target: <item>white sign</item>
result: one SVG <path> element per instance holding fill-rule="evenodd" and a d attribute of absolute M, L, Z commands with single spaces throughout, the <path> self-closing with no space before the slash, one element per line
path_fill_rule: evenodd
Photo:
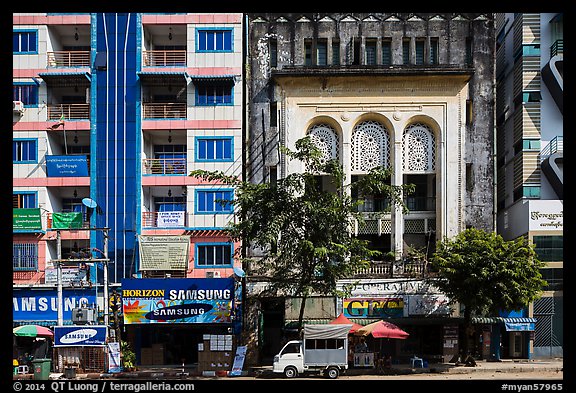
<path fill-rule="evenodd" d="M 352 284 L 351 297 L 364 297 L 390 295 L 419 294 L 431 294 L 433 293 L 440 294 L 440 290 L 424 280 L 412 280 L 400 281 L 397 279 L 369 279 L 358 282 L 347 280 L 339 280 L 337 284 L 338 289 L 343 289 L 344 285 Z"/>
<path fill-rule="evenodd" d="M 181 227 L 185 225 L 184 217 L 185 211 L 169 211 L 167 212 L 158 212 L 157 219 L 157 227 L 161 228 L 162 227 Z"/>
<path fill-rule="evenodd" d="M 546 204 L 530 204 L 529 227 L 530 231 L 555 230 L 563 230 L 563 203 L 560 201 L 546 201 Z"/>
<path fill-rule="evenodd" d="M 79 286 L 82 283 L 87 285 L 86 278 L 86 270 L 78 268 L 62 268 L 62 283 L 64 286 L 68 286 L 72 283 Z M 57 284 L 57 269 L 51 268 L 45 268 L 45 283 L 55 285 Z"/>
<path fill-rule="evenodd" d="M 246 346 L 238 346 L 236 352 L 236 353 L 233 364 L 232 369 L 229 375 L 232 376 L 241 376 L 242 371 L 246 353 Z"/>
<path fill-rule="evenodd" d="M 139 235 L 140 265 L 141 270 L 183 270 L 187 269 L 188 263 L 190 243 L 190 236 L 155 236 Z"/>
<path fill-rule="evenodd" d="M 113 373 L 120 372 L 122 371 L 120 361 L 120 342 L 110 342 L 106 345 L 108 345 L 108 372 Z"/>

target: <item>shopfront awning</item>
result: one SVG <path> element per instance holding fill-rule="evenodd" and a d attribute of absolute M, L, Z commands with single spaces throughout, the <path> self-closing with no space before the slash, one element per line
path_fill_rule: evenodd
<path fill-rule="evenodd" d="M 522 317 L 472 317 L 472 324 L 504 324 L 506 331 L 534 331 L 535 327 L 536 319 L 534 318 Z"/>

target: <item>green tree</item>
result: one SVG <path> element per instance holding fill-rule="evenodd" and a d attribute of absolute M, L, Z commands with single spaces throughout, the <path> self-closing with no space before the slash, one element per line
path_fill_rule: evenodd
<path fill-rule="evenodd" d="M 439 274 L 429 279 L 454 302 L 459 302 L 465 306 L 464 315 L 465 331 L 469 332 L 472 327 L 471 320 L 472 316 L 480 316 L 489 313 L 497 314 L 499 310 L 517 310 L 522 309 L 541 296 L 543 288 L 547 283 L 542 278 L 540 270 L 544 265 L 537 257 L 533 247 L 524 236 L 507 242 L 498 234 L 473 228 L 469 228 L 452 238 L 437 242 L 437 247 L 431 261 L 431 267 Z M 467 333 L 463 344 L 461 361 L 475 364 L 468 355 L 469 341 Z"/>
<path fill-rule="evenodd" d="M 344 185 L 345 173 L 337 160 L 324 160 L 320 151 L 308 136 L 296 141 L 296 151 L 283 150 L 289 160 L 300 160 L 307 169 L 302 173 L 292 173 L 274 183 L 257 184 L 246 182 L 218 171 L 194 170 L 189 175 L 212 181 L 235 186 L 235 197 L 231 202 L 235 207 L 235 214 L 238 219 L 230 223 L 226 230 L 232 239 L 242 241 L 244 245 L 258 251 L 258 258 L 245 258 L 255 269 L 249 273 L 268 277 L 268 294 L 278 294 L 302 298 L 298 324 L 301 330 L 306 299 L 313 294 L 342 296 L 336 287 L 337 280 L 350 276 L 357 268 L 367 266 L 369 260 L 381 254 L 368 248 L 368 242 L 357 238 L 351 234 L 353 218 L 362 223 L 362 216 L 357 211 L 357 206 L 362 203 L 362 196 L 377 194 L 389 195 L 392 206 L 399 206 L 406 209 L 401 196 L 413 192 L 414 185 L 393 186 L 389 184 L 390 168 L 376 167 L 360 181 Z M 329 176 L 332 184 L 329 190 L 322 190 L 315 177 L 320 174 Z M 355 188 L 359 199 L 352 200 L 348 187 Z"/>

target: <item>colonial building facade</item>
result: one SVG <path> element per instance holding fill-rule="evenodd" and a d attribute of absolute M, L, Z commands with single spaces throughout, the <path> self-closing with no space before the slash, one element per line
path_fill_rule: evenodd
<path fill-rule="evenodd" d="M 310 321 L 325 322 L 342 312 L 362 325 L 384 316 L 411 333 L 410 339 L 397 343 L 394 353 L 399 357 L 419 352 L 433 358 L 450 358 L 457 350 L 459 309 L 446 307 L 447 299 L 435 289 L 422 285 L 422 279 L 428 272 L 408 258 L 410 249 L 423 249 L 431 253 L 437 240 L 453 236 L 469 226 L 490 230 L 495 229 L 494 176 L 494 28 L 492 14 L 249 14 L 247 23 L 249 68 L 248 88 L 249 116 L 247 168 L 246 179 L 255 182 L 268 182 L 305 169 L 298 162 L 288 162 L 277 146 L 294 149 L 296 140 L 309 135 L 327 159 L 337 159 L 345 170 L 347 184 L 356 181 L 377 165 L 392 168 L 390 185 L 416 184 L 416 192 L 404 198 L 410 212 L 394 209 L 386 213 L 387 201 L 377 194 L 367 198 L 361 208 L 367 222 L 354 228 L 355 235 L 369 241 L 372 247 L 395 256 L 393 261 L 372 261 L 371 268 L 338 284 L 358 283 L 350 298 L 318 298 L 304 316 Z M 271 356 L 278 347 L 281 333 L 288 333 L 300 299 L 265 299 L 253 305 L 253 315 L 258 315 L 263 356 Z M 265 287 L 266 277 L 251 277 L 247 289 L 254 295 Z M 330 183 L 323 179 L 323 188 Z"/>

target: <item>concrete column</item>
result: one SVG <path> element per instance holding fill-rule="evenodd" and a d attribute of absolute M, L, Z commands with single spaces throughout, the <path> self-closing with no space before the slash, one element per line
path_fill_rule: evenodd
<path fill-rule="evenodd" d="M 392 248 L 395 252 L 394 273 L 401 273 L 403 268 L 401 264 L 401 260 L 403 252 L 403 227 L 404 227 L 402 207 L 400 206 L 393 206 L 391 211 L 392 233 L 391 239 L 392 241 Z M 391 182 L 392 186 L 401 186 L 403 183 L 402 158 L 402 143 L 401 132 L 392 136 L 393 140 L 391 146 L 393 150 L 391 156 L 393 172 L 391 178 Z"/>

